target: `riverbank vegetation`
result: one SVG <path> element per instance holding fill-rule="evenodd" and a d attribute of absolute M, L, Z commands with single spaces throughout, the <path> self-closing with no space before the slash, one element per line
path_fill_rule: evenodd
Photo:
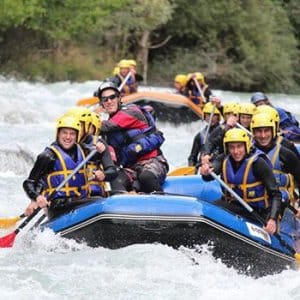
<path fill-rule="evenodd" d="M 143 74 L 146 83 L 164 86 L 170 85 L 176 73 L 187 73 L 197 71 L 203 72 L 212 88 L 218 88 L 243 91 L 263 90 L 269 92 L 300 93 L 300 62 L 299 58 L 300 40 L 300 9 L 298 0 L 224 0 L 212 1 L 198 0 L 192 1 L 178 0 L 65 0 L 3 0 L 1 4 L 0 17 L 0 74 L 30 80 L 60 81 L 65 80 L 77 81 L 100 80 L 111 75 L 116 62 L 123 58 L 137 59 L 139 73 Z"/>

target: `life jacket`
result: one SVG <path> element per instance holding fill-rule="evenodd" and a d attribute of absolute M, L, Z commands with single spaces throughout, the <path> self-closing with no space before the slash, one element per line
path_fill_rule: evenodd
<path fill-rule="evenodd" d="M 206 90 L 208 87 L 208 85 L 203 85 L 205 86 L 201 87 L 204 98 L 204 100 L 200 93 L 200 92 L 196 86 L 195 85 L 192 89 L 188 90 L 188 94 L 187 96 L 193 103 L 202 107 L 203 107 L 206 102 L 207 102 L 205 97 L 204 94 Z"/>
<path fill-rule="evenodd" d="M 278 186 L 282 195 L 282 201 L 286 203 L 290 203 L 289 202 L 294 200 L 294 188 L 295 188 L 293 176 L 289 173 L 287 173 L 283 172 L 281 166 L 279 158 L 279 152 L 281 147 L 280 140 L 283 140 L 279 138 L 279 142 L 276 141 L 276 146 L 271 149 L 267 154 L 272 164 L 272 169 Z"/>
<path fill-rule="evenodd" d="M 98 169 L 99 165 L 96 161 L 88 160 L 90 161 L 86 164 L 86 168 L 88 183 L 88 187 L 89 195 L 92 196 L 99 196 L 104 197 L 106 196 L 105 187 L 105 182 L 100 182 L 96 180 L 95 179 L 94 172 Z M 85 142 L 88 142 L 90 146 L 92 146 L 96 144 L 98 140 L 98 136 L 90 136 L 88 140 Z"/>
<path fill-rule="evenodd" d="M 129 95 L 137 92 L 137 83 L 134 75 L 131 75 L 126 82 L 123 87 L 121 91 L 119 92 L 124 96 Z M 116 75 L 119 77 L 121 83 L 121 85 L 124 80 L 126 78 L 119 74 Z"/>
<path fill-rule="evenodd" d="M 299 123 L 293 115 L 289 112 L 281 108 L 277 107 L 275 107 L 278 113 L 280 118 L 280 122 L 279 126 L 283 131 L 283 135 L 288 139 L 294 141 L 299 141 L 300 139 L 300 132 Z"/>
<path fill-rule="evenodd" d="M 144 122 L 137 119 L 137 122 L 141 122 L 144 128 L 134 129 L 126 129 L 110 133 L 107 138 L 108 138 L 108 143 L 113 147 L 115 151 L 117 156 L 117 160 L 118 164 L 127 167 L 135 163 L 140 159 L 143 159 L 146 155 L 152 151 L 159 149 L 159 148 L 165 140 L 162 133 L 157 130 L 153 116 L 146 110 L 136 105 L 129 105 L 123 109 L 129 114 L 134 116 L 137 113 L 143 113 L 147 123 Z M 158 152 L 153 153 L 152 157 L 157 156 Z"/>
<path fill-rule="evenodd" d="M 257 181 L 253 173 L 253 164 L 260 156 L 264 158 L 268 161 L 267 156 L 262 152 L 257 150 L 251 157 L 245 158 L 238 170 L 235 173 L 232 164 L 228 155 L 223 162 L 222 169 L 222 175 L 224 182 L 228 185 L 244 200 L 252 207 L 258 209 L 264 209 L 269 208 L 270 204 L 268 200 L 268 196 L 266 190 L 261 181 Z"/>
<path fill-rule="evenodd" d="M 59 191 L 55 192 L 55 190 L 73 171 L 85 158 L 83 151 L 79 145 L 76 146 L 77 156 L 77 160 L 76 162 L 56 143 L 49 147 L 56 155 L 56 159 L 54 165 L 53 171 L 49 174 L 43 179 L 44 187 L 43 193 L 46 197 L 53 193 L 52 199 L 63 198 L 69 198 L 77 197 L 84 198 L 88 196 L 88 188 L 86 174 L 86 167 L 84 166 L 75 174 L 72 177 Z"/>

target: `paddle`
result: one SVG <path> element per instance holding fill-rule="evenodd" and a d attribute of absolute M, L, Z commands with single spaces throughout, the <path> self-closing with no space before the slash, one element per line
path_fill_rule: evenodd
<path fill-rule="evenodd" d="M 97 97 L 91 97 L 89 98 L 84 98 L 77 101 L 76 104 L 78 106 L 91 106 L 99 103 L 99 98 Z"/>
<path fill-rule="evenodd" d="M 121 91 L 128 80 L 132 74 L 132 73 L 130 70 L 118 88 L 119 91 L 121 92 Z"/>
<path fill-rule="evenodd" d="M 205 134 L 203 140 L 203 144 L 205 145 L 211 125 L 214 113 L 216 108 L 216 104 L 213 104 L 212 110 L 210 114 L 208 123 L 207 128 L 205 132 Z"/>
<path fill-rule="evenodd" d="M 25 214 L 21 214 L 21 215 L 13 217 L 4 218 L 0 218 L 0 228 L 9 228 L 15 226 L 15 224 L 23 218 L 27 216 Z"/>
<path fill-rule="evenodd" d="M 236 125 L 237 127 L 247 132 L 247 134 L 251 137 L 253 135 L 252 132 L 251 132 L 246 128 L 244 126 L 237 122 Z"/>
<path fill-rule="evenodd" d="M 233 190 L 219 177 L 212 171 L 211 170 L 210 175 L 217 181 L 229 192 L 234 196 L 236 200 L 238 200 L 240 204 L 244 207 L 264 226 L 266 225 L 266 221 L 249 205 Z M 274 235 L 277 238 L 281 245 L 285 247 L 294 255 L 295 259 L 299 260 L 300 258 L 300 253 L 296 253 L 294 249 L 283 240 L 278 233 L 275 232 Z"/>
<path fill-rule="evenodd" d="M 204 100 L 207 98 L 205 98 L 202 90 L 197 79 L 195 78 L 193 78 L 194 81 L 197 88 L 199 92 L 201 97 L 202 97 L 202 103 L 206 101 Z"/>
<path fill-rule="evenodd" d="M 0 248 L 8 248 L 13 246 L 14 242 L 15 239 L 17 235 L 21 230 L 23 228 L 36 216 L 41 209 L 42 208 L 37 208 L 31 215 L 27 217 L 23 223 L 13 232 L 12 233 L 1 238 L 0 239 Z M 70 173 L 62 183 L 57 186 L 54 192 L 49 196 L 48 200 L 51 201 L 55 193 L 61 189 L 77 172 L 80 168 L 81 169 L 84 164 L 90 160 L 92 156 L 94 156 L 97 151 L 96 149 L 91 151 L 87 157 L 75 168 L 71 174 Z"/>
<path fill-rule="evenodd" d="M 195 175 L 195 171 L 196 171 L 194 166 L 188 166 L 186 167 L 180 167 L 173 170 L 168 173 L 168 176 L 173 176 L 190 175 Z"/>

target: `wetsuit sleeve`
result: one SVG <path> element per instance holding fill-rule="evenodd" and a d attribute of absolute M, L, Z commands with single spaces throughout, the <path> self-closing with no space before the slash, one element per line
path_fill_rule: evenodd
<path fill-rule="evenodd" d="M 199 132 L 195 137 L 193 143 L 191 152 L 188 158 L 188 165 L 191 166 L 195 166 L 197 164 L 198 160 L 198 156 L 200 151 L 201 145 L 201 135 Z"/>
<path fill-rule="evenodd" d="M 223 139 L 225 134 L 225 130 L 224 128 L 220 126 L 221 127 L 216 128 L 209 136 L 206 143 L 205 143 L 203 152 L 209 154 L 218 154 L 223 153 Z"/>
<path fill-rule="evenodd" d="M 42 192 L 43 188 L 42 178 L 48 174 L 50 173 L 50 172 L 53 168 L 55 160 L 55 154 L 49 149 L 47 149 L 39 155 L 38 156 L 36 161 L 30 173 L 28 178 L 23 182 L 23 188 L 25 192 L 30 199 L 35 201 L 38 195 Z"/>
<path fill-rule="evenodd" d="M 279 158 L 281 165 L 282 170 L 286 173 L 288 173 L 292 174 L 299 187 L 300 185 L 300 161 L 295 154 L 290 150 L 283 146 L 280 148 L 279 157 Z"/>
<path fill-rule="evenodd" d="M 253 164 L 253 173 L 254 175 L 257 179 L 258 180 L 262 182 L 267 191 L 268 196 L 271 201 L 271 207 L 270 216 L 268 216 L 272 219 L 277 220 L 278 217 L 282 206 L 282 197 L 277 184 L 271 168 L 268 164 L 262 157 L 258 157 L 258 158 Z"/>
<path fill-rule="evenodd" d="M 296 155 L 299 160 L 300 160 L 300 154 L 297 149 L 294 143 L 286 139 L 283 139 L 282 144 L 281 142 L 282 146 L 283 146 L 290 150 L 291 151 Z"/>
<path fill-rule="evenodd" d="M 225 155 L 223 154 L 219 154 L 212 162 L 213 172 L 218 175 L 221 174 L 222 170 L 222 165 L 225 158 Z M 203 180 L 206 181 L 210 181 L 215 179 L 210 175 L 208 176 L 202 176 Z"/>

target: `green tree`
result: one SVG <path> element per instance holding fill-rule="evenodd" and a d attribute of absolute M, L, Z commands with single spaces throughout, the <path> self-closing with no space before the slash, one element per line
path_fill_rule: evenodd
<path fill-rule="evenodd" d="M 187 66 L 187 71 L 199 70 L 205 73 L 211 81 L 218 81 L 220 87 L 226 87 L 232 89 L 251 90 L 256 89 L 279 90 L 286 91 L 295 85 L 293 78 L 293 63 L 297 55 L 296 44 L 286 12 L 280 5 L 271 1 L 247 0 L 243 1 L 233 0 L 208 1 L 200 0 L 194 1 L 192 6 L 185 7 L 185 1 L 176 0 L 177 7 L 172 19 L 167 25 L 171 35 L 177 36 L 176 45 L 182 44 L 183 52 L 191 60 Z M 178 56 L 169 55 L 168 65 L 176 64 L 173 58 Z M 171 50 L 176 49 L 174 53 L 178 53 L 178 47 L 171 43 Z M 181 13 L 185 9 L 186 17 Z M 186 60 L 182 54 L 181 59 Z"/>

